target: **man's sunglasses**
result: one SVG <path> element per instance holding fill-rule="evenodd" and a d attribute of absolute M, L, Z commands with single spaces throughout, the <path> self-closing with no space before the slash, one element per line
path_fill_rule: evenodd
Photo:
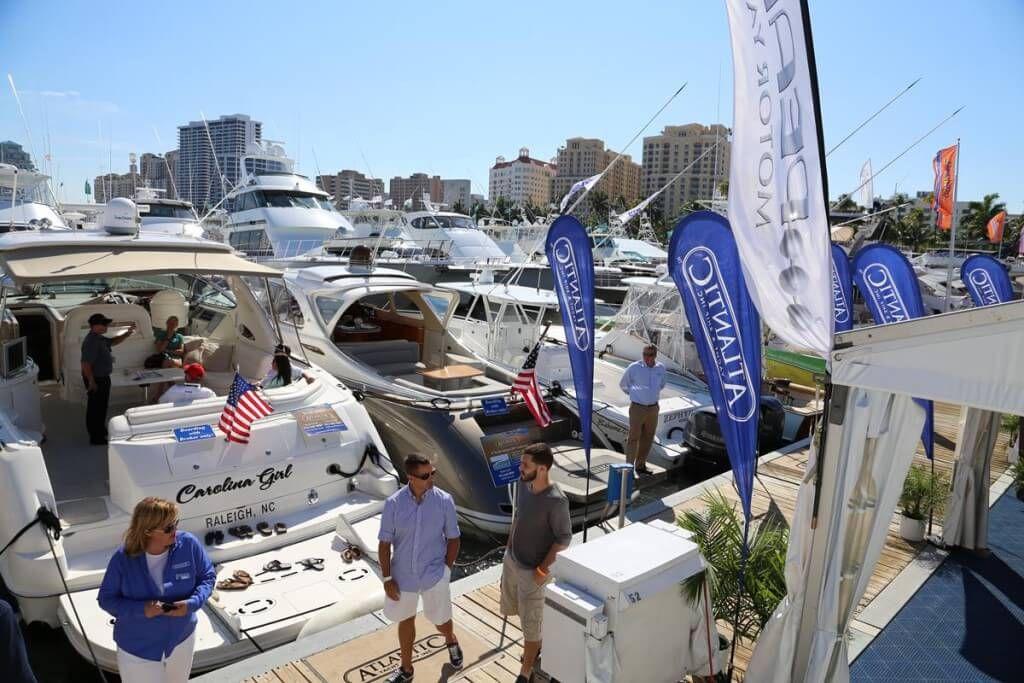
<path fill-rule="evenodd" d="M 157 530 L 161 531 L 165 534 L 172 534 L 177 528 L 180 521 L 176 520 L 172 523 L 167 525 L 162 528 Z"/>
<path fill-rule="evenodd" d="M 408 476 L 419 479 L 423 481 L 427 481 L 436 475 L 437 471 L 435 468 L 428 473 L 422 474 L 408 474 Z"/>

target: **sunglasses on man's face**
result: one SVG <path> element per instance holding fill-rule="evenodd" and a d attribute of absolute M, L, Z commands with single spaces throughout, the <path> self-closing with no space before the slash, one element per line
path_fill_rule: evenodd
<path fill-rule="evenodd" d="M 435 468 L 428 473 L 422 474 L 409 474 L 410 477 L 419 479 L 423 481 L 428 481 L 436 475 L 437 471 Z"/>

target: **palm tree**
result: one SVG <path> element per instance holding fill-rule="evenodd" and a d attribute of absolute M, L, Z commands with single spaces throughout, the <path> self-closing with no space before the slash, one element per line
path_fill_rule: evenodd
<path fill-rule="evenodd" d="M 999 197 L 998 193 L 984 195 L 982 202 L 970 202 L 961 222 L 960 231 L 966 241 L 972 238 L 980 242 L 987 242 L 987 225 L 990 219 L 999 213 L 1005 210 L 1005 204 L 997 201 Z"/>
<path fill-rule="evenodd" d="M 451 212 L 462 214 L 467 214 L 466 209 L 460 199 L 453 204 L 451 208 Z"/>
<path fill-rule="evenodd" d="M 503 196 L 499 196 L 495 203 L 495 210 L 502 219 L 511 222 L 512 217 L 513 205 Z"/>
<path fill-rule="evenodd" d="M 853 212 L 859 210 L 859 205 L 848 195 L 842 195 L 835 205 L 833 205 L 832 210 L 838 212 Z"/>
<path fill-rule="evenodd" d="M 595 190 L 590 193 L 589 198 L 591 212 L 598 222 L 607 219 L 610 206 L 609 198 L 606 192 L 599 190 Z"/>
<path fill-rule="evenodd" d="M 901 245 L 914 251 L 922 251 L 932 244 L 936 235 L 922 209 L 913 207 L 906 216 L 902 216 L 894 225 Z"/>

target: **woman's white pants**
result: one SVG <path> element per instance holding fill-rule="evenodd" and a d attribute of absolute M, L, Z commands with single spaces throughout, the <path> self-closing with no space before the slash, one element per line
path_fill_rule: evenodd
<path fill-rule="evenodd" d="M 117 656 L 118 672 L 123 683 L 187 683 L 192 665 L 196 634 L 194 630 L 191 635 L 172 650 L 170 654 L 160 661 L 147 660 L 118 649 Z"/>

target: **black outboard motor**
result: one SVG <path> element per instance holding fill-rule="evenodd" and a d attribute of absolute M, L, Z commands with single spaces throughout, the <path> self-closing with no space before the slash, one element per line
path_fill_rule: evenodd
<path fill-rule="evenodd" d="M 694 411 L 690 416 L 685 441 L 691 450 L 687 457 L 687 464 L 712 468 L 717 472 L 729 470 L 730 466 L 716 412 L 712 405 Z M 759 455 L 771 452 L 783 445 L 783 432 L 785 417 L 783 405 L 778 399 L 770 396 L 761 396 L 760 403 L 759 436 Z"/>

